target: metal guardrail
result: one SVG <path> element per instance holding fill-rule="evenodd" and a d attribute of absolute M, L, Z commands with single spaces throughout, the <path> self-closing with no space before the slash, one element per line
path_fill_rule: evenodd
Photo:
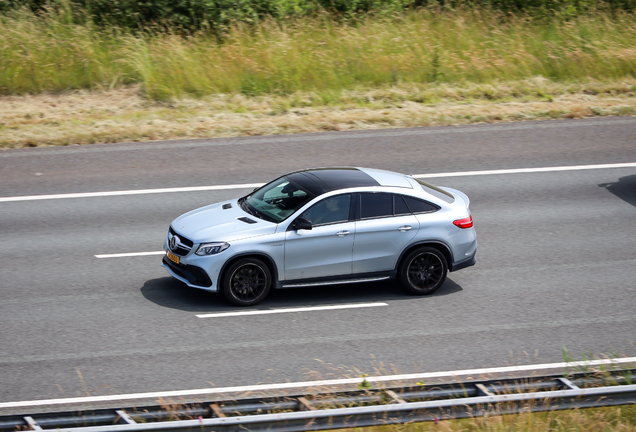
<path fill-rule="evenodd" d="M 230 400 L 192 404 L 165 403 L 164 405 L 83 411 L 0 416 L 0 432 L 55 429 L 61 432 L 131 432 L 150 431 L 154 432 L 219 431 L 275 431 L 287 432 L 330 429 L 462 418 L 523 412 L 636 404 L 636 370 L 622 370 L 600 377 L 591 377 L 585 374 L 563 375 L 480 381 L 447 384 L 380 389 L 363 389 L 352 392 L 334 392 L 277 397 Z"/>

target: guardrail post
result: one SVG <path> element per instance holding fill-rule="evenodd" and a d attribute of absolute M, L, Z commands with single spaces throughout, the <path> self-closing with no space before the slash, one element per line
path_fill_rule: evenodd
<path fill-rule="evenodd" d="M 579 387 L 574 384 L 568 379 L 564 377 L 560 377 L 556 379 L 564 384 L 567 387 L 571 389 L 577 390 L 581 388 Z"/>
<path fill-rule="evenodd" d="M 478 389 L 478 394 L 480 394 L 484 396 L 495 396 L 495 394 L 488 390 L 483 384 L 479 383 L 474 386 Z"/>
<path fill-rule="evenodd" d="M 40 426 L 38 424 L 33 418 L 29 416 L 25 416 L 24 419 L 31 429 L 32 430 L 36 431 L 40 431 L 44 429 Z"/>
<path fill-rule="evenodd" d="M 406 401 L 398 395 L 394 391 L 389 389 L 384 392 L 391 398 L 393 402 L 398 403 L 406 403 Z"/>
<path fill-rule="evenodd" d="M 221 410 L 220 406 L 218 404 L 214 403 L 209 405 L 213 412 L 216 417 L 221 418 L 225 418 L 226 416 Z"/>
<path fill-rule="evenodd" d="M 304 397 L 298 397 L 297 399 L 302 409 L 310 411 L 314 411 L 317 409 Z"/>
<path fill-rule="evenodd" d="M 121 410 L 117 410 L 115 411 L 121 420 L 122 419 L 125 423 L 130 424 L 134 424 L 138 423 L 129 416 L 125 411 Z"/>

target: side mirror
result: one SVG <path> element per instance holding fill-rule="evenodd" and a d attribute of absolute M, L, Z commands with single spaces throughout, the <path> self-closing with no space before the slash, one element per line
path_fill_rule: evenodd
<path fill-rule="evenodd" d="M 312 230 L 312 225 L 311 221 L 303 217 L 298 217 L 291 225 L 293 230 Z"/>

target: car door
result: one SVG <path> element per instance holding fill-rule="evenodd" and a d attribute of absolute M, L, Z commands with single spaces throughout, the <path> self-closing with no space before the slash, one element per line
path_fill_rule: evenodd
<path fill-rule="evenodd" d="M 287 229 L 285 237 L 285 280 L 306 279 L 339 276 L 349 276 L 352 272 L 352 255 L 355 230 L 355 224 L 351 219 L 352 194 L 342 194 L 323 199 L 300 215 L 312 222 L 312 230 L 299 230 Z"/>
<path fill-rule="evenodd" d="M 386 193 L 360 193 L 358 197 L 358 215 L 355 224 L 355 233 L 352 268 L 353 274 L 359 274 L 393 270 L 396 264 L 398 256 L 414 237 L 419 229 L 419 221 L 410 211 L 401 195 Z"/>

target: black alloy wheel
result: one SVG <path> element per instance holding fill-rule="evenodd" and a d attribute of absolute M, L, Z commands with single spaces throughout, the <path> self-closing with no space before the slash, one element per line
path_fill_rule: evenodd
<path fill-rule="evenodd" d="M 269 291 L 271 284 L 271 274 L 266 264 L 255 258 L 246 258 L 233 263 L 227 270 L 224 277 L 222 289 L 227 300 L 236 305 L 241 306 L 250 306 L 258 303 L 263 300 Z"/>
<path fill-rule="evenodd" d="M 437 249 L 430 247 L 423 247 L 413 251 L 406 256 L 401 265 L 399 275 L 400 281 L 407 291 L 417 295 L 424 295 L 433 293 L 442 286 L 446 278 L 448 268 L 446 260 L 443 254 Z"/>

